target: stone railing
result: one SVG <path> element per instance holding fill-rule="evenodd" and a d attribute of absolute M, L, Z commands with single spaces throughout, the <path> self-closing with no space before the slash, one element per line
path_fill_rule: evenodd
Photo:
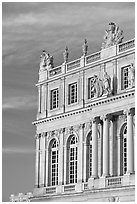
<path fill-rule="evenodd" d="M 111 178 L 106 178 L 106 187 L 110 187 L 118 185 L 121 185 L 122 183 L 122 177 L 109 177 Z"/>
<path fill-rule="evenodd" d="M 52 187 L 46 187 L 46 194 L 52 194 L 56 193 L 56 187 L 50 186 Z"/>
<path fill-rule="evenodd" d="M 77 60 L 67 63 L 67 71 L 69 71 L 76 68 L 80 67 L 80 59 L 77 59 Z"/>
<path fill-rule="evenodd" d="M 71 191 L 75 191 L 75 184 L 67 184 L 69 185 L 65 185 L 64 188 L 64 192 Z"/>
<path fill-rule="evenodd" d="M 132 39 L 132 40 L 122 43 L 118 45 L 118 50 L 119 52 L 123 52 L 124 51 L 132 48 L 135 47 L 135 39 Z"/>
<path fill-rule="evenodd" d="M 61 66 L 57 66 L 59 67 L 52 68 L 49 72 L 49 77 L 52 77 L 56 75 L 61 74 L 62 70 L 61 71 Z"/>
<path fill-rule="evenodd" d="M 101 59 L 101 52 L 99 52 L 101 51 L 97 52 L 86 57 L 86 64 L 88 64 L 96 61 Z"/>
<path fill-rule="evenodd" d="M 88 188 L 88 182 L 86 183 L 84 183 L 84 188 L 82 189 L 87 190 Z"/>

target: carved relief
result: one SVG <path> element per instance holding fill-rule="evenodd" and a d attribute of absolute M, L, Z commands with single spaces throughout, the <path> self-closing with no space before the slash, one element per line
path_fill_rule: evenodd
<path fill-rule="evenodd" d="M 124 37 L 123 36 L 123 32 L 124 31 L 120 30 L 120 28 L 115 25 L 116 24 L 112 22 L 110 23 L 109 24 L 109 30 L 107 30 L 105 31 L 104 42 L 102 44 L 102 49 L 108 48 L 108 47 L 119 44 L 120 42 L 121 44 Z"/>
<path fill-rule="evenodd" d="M 54 67 L 53 60 L 53 56 L 52 56 L 44 50 L 43 49 L 42 55 L 40 57 L 41 61 L 40 59 L 40 71 L 47 69 L 50 69 Z"/>
<path fill-rule="evenodd" d="M 108 76 L 107 72 L 104 72 L 104 75 L 102 80 L 96 75 L 94 75 L 93 79 L 92 77 L 91 86 L 91 92 L 92 92 L 94 96 L 93 98 L 97 98 L 103 96 L 110 96 L 112 92 L 111 87 L 111 79 L 109 75 Z"/>
<path fill-rule="evenodd" d="M 108 198 L 108 202 L 119 202 L 119 197 L 113 197 L 115 196 Z"/>

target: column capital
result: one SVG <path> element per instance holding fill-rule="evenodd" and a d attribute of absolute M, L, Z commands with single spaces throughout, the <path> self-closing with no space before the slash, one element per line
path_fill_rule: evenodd
<path fill-rule="evenodd" d="M 100 116 L 100 120 L 103 120 L 104 121 L 108 119 L 109 121 L 111 117 L 111 115 L 107 114 L 105 115 Z"/>
<path fill-rule="evenodd" d="M 79 129 L 83 129 L 85 127 L 85 123 L 79 125 Z"/>
<path fill-rule="evenodd" d="M 133 116 L 135 114 L 135 110 L 132 108 L 128 108 L 124 110 L 123 111 L 124 116 L 125 115 L 129 115 Z"/>
<path fill-rule="evenodd" d="M 95 116 L 93 116 L 90 120 L 91 123 L 96 123 L 94 122 L 99 123 L 100 122 L 99 117 Z"/>
<path fill-rule="evenodd" d="M 37 139 L 41 138 L 40 137 L 40 135 L 39 134 L 35 134 L 34 138 Z"/>
<path fill-rule="evenodd" d="M 59 131 L 60 135 L 61 134 L 65 132 L 65 128 L 60 128 Z"/>

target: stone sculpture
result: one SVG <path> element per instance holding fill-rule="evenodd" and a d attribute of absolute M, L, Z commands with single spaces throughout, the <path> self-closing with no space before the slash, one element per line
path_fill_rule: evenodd
<path fill-rule="evenodd" d="M 111 22 L 110 24 L 109 22 L 109 30 L 107 30 L 105 31 L 104 42 L 102 44 L 102 49 L 108 48 L 108 47 L 119 44 L 120 42 L 121 44 L 124 37 L 123 36 L 123 31 L 119 29 L 120 28 L 116 26 L 115 23 Z"/>
<path fill-rule="evenodd" d="M 67 63 L 68 61 L 69 51 L 68 53 L 68 48 L 67 45 L 63 54 L 64 58 L 64 63 Z"/>
<path fill-rule="evenodd" d="M 107 72 L 104 72 L 103 84 L 104 86 L 104 91 L 103 95 L 107 95 L 107 96 L 111 94 L 111 79 L 109 75 L 108 76 Z"/>
<path fill-rule="evenodd" d="M 131 88 L 135 86 L 135 67 L 133 63 L 132 62 L 129 68 L 128 78 L 129 86 L 130 88 L 131 86 Z"/>
<path fill-rule="evenodd" d="M 88 55 L 87 54 L 88 49 L 87 40 L 85 39 L 83 46 L 82 44 L 83 56 L 84 56 Z"/>
<path fill-rule="evenodd" d="M 40 57 L 41 61 L 40 59 L 40 70 L 44 70 L 45 68 L 50 69 L 54 67 L 53 60 L 53 56 L 52 56 L 44 50 L 43 49 L 42 55 Z"/>
<path fill-rule="evenodd" d="M 94 77 L 92 83 L 92 87 L 91 91 L 94 93 L 94 97 L 96 98 L 99 97 L 103 95 L 103 87 L 102 80 L 99 79 L 97 75 L 94 75 Z"/>

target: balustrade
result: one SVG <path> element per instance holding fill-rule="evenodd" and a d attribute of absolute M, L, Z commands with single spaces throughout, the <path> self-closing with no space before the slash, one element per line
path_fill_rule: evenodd
<path fill-rule="evenodd" d="M 119 52 L 120 52 L 130 49 L 134 47 L 135 47 L 135 39 L 128 41 L 118 45 L 119 46 L 119 50 L 118 48 Z"/>
<path fill-rule="evenodd" d="M 80 59 L 67 63 L 67 71 L 69 71 L 76 68 L 80 67 Z"/>
<path fill-rule="evenodd" d="M 54 68 L 49 71 L 49 77 L 50 77 L 60 74 L 62 72 L 61 67 L 61 66 Z"/>
<path fill-rule="evenodd" d="M 96 52 L 98 53 L 95 53 L 86 57 L 86 64 L 88 64 L 96 61 L 100 59 L 101 59 L 101 52 Z"/>

